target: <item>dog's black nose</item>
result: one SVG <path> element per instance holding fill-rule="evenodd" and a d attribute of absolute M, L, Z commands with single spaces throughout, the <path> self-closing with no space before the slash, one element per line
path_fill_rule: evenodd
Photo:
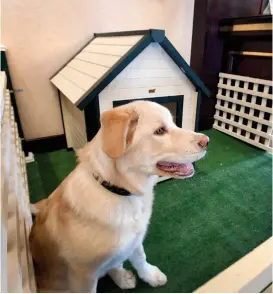
<path fill-rule="evenodd" d="M 209 143 L 209 137 L 204 135 L 202 135 L 199 140 L 198 145 L 203 148 L 207 147 Z"/>

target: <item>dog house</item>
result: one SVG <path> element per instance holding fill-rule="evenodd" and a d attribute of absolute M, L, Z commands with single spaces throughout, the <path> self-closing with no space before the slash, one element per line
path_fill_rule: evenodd
<path fill-rule="evenodd" d="M 199 111 L 201 94 L 209 96 L 210 92 L 167 38 L 164 30 L 150 30 L 95 34 L 93 39 L 82 48 L 52 77 L 51 81 L 59 91 L 67 144 L 69 148 L 78 149 L 93 138 L 100 126 L 99 118 L 101 113 L 114 107 L 136 100 L 149 100 L 157 102 L 169 108 L 176 120 L 178 126 L 191 130 L 197 130 L 198 126 Z"/>

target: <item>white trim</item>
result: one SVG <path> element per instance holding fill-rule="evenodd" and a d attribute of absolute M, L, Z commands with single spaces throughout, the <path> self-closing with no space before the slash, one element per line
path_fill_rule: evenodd
<path fill-rule="evenodd" d="M 254 78 L 246 76 L 236 75 L 224 73 L 220 72 L 219 75 L 220 78 L 225 78 L 238 80 L 248 82 L 260 84 L 271 86 L 272 86 L 272 81 L 262 79 Z"/>
<path fill-rule="evenodd" d="M 246 142 L 257 147 L 262 149 L 268 152 L 272 153 L 272 148 L 271 148 L 260 143 L 256 142 L 241 135 L 237 134 L 222 127 L 221 127 L 214 123 L 213 128 L 214 128 L 229 135 Z"/>
<path fill-rule="evenodd" d="M 6 89 L 5 97 L 1 97 L 4 108 L 3 116 L 1 118 L 1 167 L 2 171 L 1 176 L 1 199 L 0 203 L 1 215 L 1 292 L 36 292 L 34 272 L 28 239 L 32 222 L 31 215 L 29 209 L 29 194 L 24 154 L 22 150 L 21 141 L 18 132 L 17 124 L 14 119 L 14 111 L 10 99 L 10 92 Z"/>
<path fill-rule="evenodd" d="M 240 292 L 247 293 L 256 293 L 260 292 L 272 282 L 272 249 L 273 241 L 271 236 L 270 238 L 256 248 L 248 254 L 236 262 L 219 274 L 193 292 L 200 293 L 236 293 Z"/>
<path fill-rule="evenodd" d="M 264 111 L 265 112 L 271 113 L 272 112 L 270 108 L 257 105 L 247 102 L 241 100 L 237 100 L 233 98 L 231 98 L 221 95 L 217 94 L 216 98 L 223 100 L 237 104 L 251 108 Z"/>
<path fill-rule="evenodd" d="M 265 98 L 270 99 L 272 100 L 272 96 L 271 94 L 267 94 L 262 92 L 250 90 L 246 88 L 237 87 L 223 84 L 218 83 L 218 88 L 220 88 L 234 91 L 239 92 L 241 92 L 245 94 L 253 95 Z M 246 81 L 245 83 L 247 83 Z"/>
<path fill-rule="evenodd" d="M 241 123 L 238 123 L 236 122 L 225 118 L 217 115 L 215 115 L 214 118 L 219 121 L 221 121 L 227 124 L 237 127 L 238 129 L 242 129 L 248 132 L 254 133 L 258 135 L 259 136 L 269 139 L 271 139 L 271 135 L 270 135 L 266 133 L 255 129 Z"/>
<path fill-rule="evenodd" d="M 215 108 L 218 110 L 224 111 L 228 113 L 230 113 L 234 115 L 240 116 L 249 120 L 250 122 L 251 120 L 256 122 L 262 124 L 269 126 L 272 126 L 272 122 L 268 121 L 266 121 L 257 117 L 249 115 L 249 114 L 242 113 L 238 111 L 232 109 L 226 108 L 220 105 L 216 105 Z"/>

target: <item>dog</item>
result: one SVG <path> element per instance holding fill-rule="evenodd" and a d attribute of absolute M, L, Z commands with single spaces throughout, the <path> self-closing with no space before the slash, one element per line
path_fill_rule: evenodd
<path fill-rule="evenodd" d="M 138 277 L 153 287 L 162 286 L 167 282 L 167 277 L 159 268 L 148 263 L 143 246 L 143 242 L 150 220 L 154 198 L 153 189 L 157 182 L 158 176 L 165 176 L 181 179 L 192 177 L 194 173 L 193 163 L 205 156 L 209 140 L 207 136 L 177 127 L 168 109 L 154 102 L 142 101 L 136 101 L 105 112 L 101 115 L 101 127 L 94 139 L 77 152 L 78 162 L 76 167 L 48 198 L 34 204 L 31 209 L 35 216 L 29 239 L 35 270 L 38 292 L 96 292 L 97 283 L 99 278 L 108 274 L 121 289 L 133 289 L 136 285 L 136 279 L 133 273 L 123 268 L 123 263 L 128 259 L 139 276 Z"/>

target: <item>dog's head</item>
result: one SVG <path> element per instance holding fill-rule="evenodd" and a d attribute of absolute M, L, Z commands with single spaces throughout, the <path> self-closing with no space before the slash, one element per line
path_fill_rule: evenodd
<path fill-rule="evenodd" d="M 200 159 L 205 155 L 209 139 L 207 136 L 179 128 L 174 122 L 171 114 L 168 109 L 156 103 L 150 102 L 138 101 L 104 112 L 101 117 L 101 135 L 103 149 L 104 153 L 109 157 L 115 160 L 117 168 L 122 172 L 140 172 L 149 175 L 155 175 L 170 176 L 176 178 L 182 178 L 191 177 L 194 173 L 193 162 Z"/>

